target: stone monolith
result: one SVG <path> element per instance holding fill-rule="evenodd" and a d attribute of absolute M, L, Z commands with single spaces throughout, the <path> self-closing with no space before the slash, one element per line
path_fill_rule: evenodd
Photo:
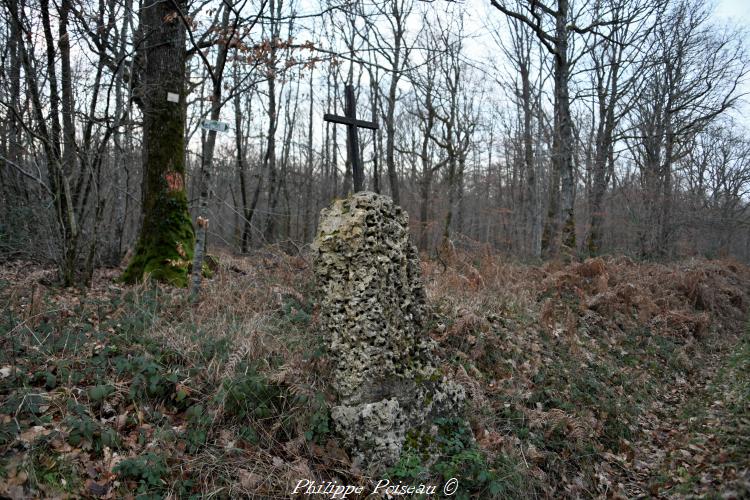
<path fill-rule="evenodd" d="M 409 237 L 407 214 L 387 197 L 369 192 L 361 192 L 335 202 L 321 213 L 319 232 L 313 245 L 315 273 L 319 296 L 320 318 L 334 366 L 332 383 L 339 399 L 331 413 L 336 429 L 352 452 L 356 463 L 373 474 L 398 461 L 407 431 L 430 422 L 433 417 L 454 415 L 460 411 L 465 395 L 461 386 L 446 379 L 436 366 L 432 353 L 432 341 L 423 333 L 426 309 L 418 254 Z"/>

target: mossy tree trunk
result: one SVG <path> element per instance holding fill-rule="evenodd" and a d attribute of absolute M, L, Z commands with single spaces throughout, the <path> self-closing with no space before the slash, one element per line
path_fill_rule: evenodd
<path fill-rule="evenodd" d="M 146 276 L 178 286 L 187 286 L 188 267 L 193 255 L 195 235 L 189 213 L 185 188 L 185 138 L 184 134 L 186 118 L 185 71 L 187 55 L 185 44 L 186 32 L 181 13 L 185 11 L 185 0 L 148 3 L 140 10 L 140 77 L 137 91 L 143 113 L 143 182 L 142 187 L 143 221 L 134 257 L 122 277 L 125 282 L 141 281 Z"/>

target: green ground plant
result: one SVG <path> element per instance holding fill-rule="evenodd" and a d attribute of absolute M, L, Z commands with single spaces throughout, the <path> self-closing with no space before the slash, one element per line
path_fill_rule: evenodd
<path fill-rule="evenodd" d="M 299 476 L 364 485 L 369 480 L 352 472 L 349 456 L 339 446 L 330 414 L 329 363 L 325 341 L 317 325 L 313 281 L 306 263 L 286 257 L 256 261 L 223 256 L 200 304 L 192 306 L 181 291 L 154 284 L 123 287 L 101 276 L 89 293 L 21 284 L 22 278 L 0 276 L 0 483 L 21 489 L 27 496 L 124 496 L 194 498 L 206 497 L 284 496 Z M 431 314 L 425 319 L 443 372 L 463 384 L 469 396 L 465 418 L 440 420 L 435 427 L 410 432 L 400 459 L 387 473 L 394 481 L 440 484 L 453 476 L 459 479 L 457 498 L 528 498 L 597 496 L 619 481 L 612 459 L 622 469 L 642 433 L 643 420 L 671 388 L 701 375 L 695 367 L 731 352 L 711 391 L 728 395 L 725 403 L 715 409 L 698 393 L 678 409 L 686 433 L 698 432 L 706 422 L 724 421 L 715 441 L 695 440 L 693 446 L 721 446 L 723 467 L 741 467 L 750 452 L 747 441 L 750 347 L 747 334 L 740 342 L 728 333 L 739 311 L 720 309 L 739 300 L 711 303 L 709 296 L 697 299 L 695 289 L 680 284 L 682 268 L 651 267 L 644 263 L 588 263 L 553 269 L 520 267 L 476 257 L 444 269 L 428 261 L 424 266 Z M 670 464 L 653 472 L 652 483 L 669 492 L 708 491 L 695 467 Z M 721 265 L 714 274 L 728 281 L 715 285 L 716 293 L 741 294 L 749 280 Z M 635 292 L 626 286 L 629 279 L 654 275 Z M 708 313 L 725 327 L 699 328 Z M 467 281 L 464 275 L 482 275 L 482 281 Z M 664 287 L 666 271 L 676 285 Z M 601 279 L 604 265 L 613 284 Z"/>

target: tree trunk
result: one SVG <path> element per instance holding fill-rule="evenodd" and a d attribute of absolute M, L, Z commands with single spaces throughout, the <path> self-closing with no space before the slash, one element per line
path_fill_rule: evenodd
<path fill-rule="evenodd" d="M 395 116 L 396 95 L 398 80 L 397 71 L 392 71 L 387 107 L 386 124 L 386 162 L 391 192 L 391 196 L 395 204 L 400 205 L 400 195 L 395 162 L 395 126 L 394 122 Z M 398 54 L 398 48 L 395 53 Z"/>
<path fill-rule="evenodd" d="M 380 156 L 382 141 L 382 128 L 379 127 L 373 136 L 373 177 L 372 184 L 374 192 L 380 194 L 381 190 L 380 183 Z M 377 69 L 373 72 L 368 66 L 368 71 L 370 83 L 371 112 L 374 121 L 376 120 L 379 112 L 379 107 L 380 93 L 378 89 L 379 82 L 379 78 L 377 74 Z"/>
<path fill-rule="evenodd" d="M 394 61 L 392 66 L 391 77 L 388 96 L 386 120 L 386 162 L 391 192 L 391 196 L 395 204 L 400 205 L 400 194 L 395 162 L 395 118 L 396 96 L 400 74 L 401 58 L 402 28 L 400 24 L 400 15 L 397 2 L 393 2 L 393 10 L 396 26 L 393 54 Z"/>
<path fill-rule="evenodd" d="M 562 244 L 567 252 L 576 252 L 576 233 L 574 209 L 575 197 L 575 176 L 573 160 L 573 149 L 574 145 L 571 120 L 569 91 L 568 87 L 570 66 L 567 53 L 568 49 L 567 24 L 568 20 L 568 0 L 558 0 L 558 15 L 556 16 L 555 93 L 555 143 L 553 160 L 557 162 L 561 185 L 560 190 L 560 207 L 562 218 Z"/>
<path fill-rule="evenodd" d="M 265 165 L 268 172 L 268 211 L 264 236 L 267 243 L 272 243 L 275 233 L 275 214 L 278 198 L 278 193 L 276 163 L 275 135 L 277 127 L 276 90 L 275 81 L 275 77 L 271 76 L 268 80 L 269 103 L 268 104 L 268 116 L 269 124 L 268 129 L 266 154 L 264 160 Z"/>
<path fill-rule="evenodd" d="M 269 56 L 268 77 L 268 91 L 269 95 L 268 108 L 268 121 L 269 119 L 266 154 L 264 162 L 268 172 L 268 189 L 267 193 L 268 203 L 268 211 L 264 236 L 266 243 L 272 243 L 275 237 L 276 229 L 276 211 L 279 194 L 279 185 L 276 161 L 275 135 L 278 127 L 278 112 L 276 98 L 276 66 L 280 31 L 282 0 L 270 0 L 268 10 L 270 14 L 270 28 L 271 47 Z M 283 92 L 283 79 L 282 82 L 282 89 L 280 93 Z"/>
<path fill-rule="evenodd" d="M 56 68 L 55 42 L 51 29 L 48 0 L 41 0 L 40 5 L 44 33 L 47 46 L 47 68 L 50 90 L 51 129 L 52 135 L 47 138 L 51 143 L 48 153 L 48 161 L 52 167 L 51 184 L 56 194 L 56 208 L 62 239 L 62 256 L 60 264 L 63 286 L 70 286 L 76 282 L 78 227 L 76 218 L 69 174 L 72 169 L 72 159 L 75 150 L 70 138 L 74 135 L 72 128 L 72 94 L 70 76 L 69 42 L 67 40 L 67 13 L 70 6 L 66 1 L 61 9 L 59 31 L 66 40 L 58 44 L 62 52 L 67 52 L 61 59 L 63 86 L 63 109 L 64 129 L 61 130 L 59 118 L 60 106 L 60 99 L 58 92 Z M 32 73 L 26 78 L 37 78 Z M 64 145 L 61 153 L 61 136 Z M 25 71 L 31 71 L 30 65 Z"/>
<path fill-rule="evenodd" d="M 526 220 L 524 225 L 529 229 L 529 237 L 527 241 L 529 255 L 536 258 L 541 256 L 541 240 L 540 221 L 537 208 L 538 202 L 538 192 L 536 172 L 533 151 L 532 122 L 531 95 L 531 88 L 529 67 L 526 63 L 520 70 L 522 87 L 521 92 L 523 119 L 523 131 L 524 165 L 526 176 Z M 529 61 L 524 58 L 525 63 Z"/>
<path fill-rule="evenodd" d="M 449 243 L 451 234 L 451 227 L 453 218 L 454 206 L 456 195 L 455 193 L 456 189 L 456 164 L 457 162 L 455 156 L 452 152 L 449 152 L 448 187 L 447 213 L 445 219 L 441 246 L 446 248 Z"/>
<path fill-rule="evenodd" d="M 303 218 L 302 222 L 303 226 L 302 239 L 304 243 L 308 243 L 310 235 L 309 232 L 311 226 L 310 221 L 310 215 L 312 199 L 313 173 L 314 168 L 313 145 L 313 135 L 314 105 L 313 93 L 314 91 L 314 69 L 310 68 L 309 91 L 309 99 L 310 101 L 308 119 L 308 126 L 306 166 L 304 181 L 305 185 Z"/>
<path fill-rule="evenodd" d="M 420 248 L 425 251 L 428 250 L 429 242 L 429 224 L 431 209 L 431 195 L 433 174 L 433 170 L 429 148 L 432 132 L 435 122 L 435 114 L 432 101 L 433 93 L 433 88 L 432 81 L 428 81 L 425 90 L 425 104 L 426 114 L 424 117 L 425 122 L 420 157 L 422 169 L 422 173 L 420 195 Z"/>
<path fill-rule="evenodd" d="M 599 124 L 595 141 L 596 149 L 593 163 L 591 199 L 590 204 L 590 228 L 586 244 L 589 255 L 594 256 L 601 252 L 602 240 L 602 227 L 604 219 L 603 206 L 603 201 L 609 179 L 609 163 L 612 158 L 615 127 L 616 127 L 615 109 L 619 96 L 619 78 L 620 62 L 622 55 L 622 48 L 615 47 L 610 49 L 611 53 L 609 72 L 606 78 L 605 59 L 595 61 L 598 67 L 596 69 L 598 81 L 598 104 Z"/>
<path fill-rule="evenodd" d="M 176 3 L 148 3 L 140 11 L 141 33 L 147 36 L 140 44 L 144 53 L 145 65 L 142 69 L 139 92 L 143 111 L 143 176 L 142 193 L 144 218 L 134 256 L 122 277 L 125 282 L 137 282 L 147 276 L 179 286 L 187 286 L 188 266 L 193 256 L 195 236 L 189 214 L 185 186 L 185 133 L 186 113 L 185 68 L 186 62 L 185 27 L 173 5 L 185 12 L 186 0 L 176 0 Z"/>
<path fill-rule="evenodd" d="M 549 196 L 548 204 L 547 217 L 543 232 L 541 246 L 547 256 L 552 256 L 557 255 L 559 248 L 559 224 L 560 202 L 560 175 L 558 162 L 553 161 L 551 167 L 550 179 L 548 192 Z"/>
<path fill-rule="evenodd" d="M 657 238 L 657 254 L 661 257 L 669 257 L 672 251 L 671 238 L 674 223 L 671 219 L 673 196 L 672 163 L 674 155 L 674 133 L 673 135 L 671 124 L 669 121 L 665 132 L 665 158 L 662 173 L 663 177 L 662 184 L 661 201 L 659 209 L 659 222 Z M 669 120 L 671 122 L 672 119 L 670 115 Z"/>
<path fill-rule="evenodd" d="M 209 130 L 208 135 L 203 151 L 201 170 L 202 178 L 201 190 L 197 223 L 196 241 L 193 261 L 190 296 L 195 300 L 198 296 L 203 270 L 203 262 L 207 246 L 208 214 L 208 203 L 211 191 L 211 173 L 217 134 L 217 130 Z M 216 62 L 212 70 L 207 68 L 211 78 L 212 87 L 210 120 L 215 121 L 219 119 L 222 106 L 222 86 L 224 69 L 228 54 L 229 44 L 225 43 L 219 46 Z M 229 28 L 230 10 L 226 5 L 223 11 L 221 29 L 226 32 Z"/>
<path fill-rule="evenodd" d="M 241 96 L 240 92 L 236 92 L 234 96 L 233 101 L 235 116 L 235 135 L 236 165 L 239 182 L 240 196 L 242 207 L 242 227 L 240 241 L 240 249 L 242 253 L 246 253 L 248 249 L 250 226 L 248 206 L 245 153 L 244 151 L 242 121 L 241 100 Z M 237 68 L 235 64 L 234 73 L 234 83 L 237 87 L 239 80 Z"/>

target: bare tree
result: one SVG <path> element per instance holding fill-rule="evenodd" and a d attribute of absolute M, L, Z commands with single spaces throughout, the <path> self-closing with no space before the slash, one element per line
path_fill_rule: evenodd
<path fill-rule="evenodd" d="M 594 98 L 594 121 L 592 125 L 594 154 L 591 163 L 591 187 L 589 197 L 589 228 L 586 244 L 589 255 L 599 254 L 602 245 L 603 200 L 611 175 L 614 159 L 618 125 L 629 108 L 629 102 L 634 86 L 638 83 L 643 62 L 641 57 L 642 47 L 655 25 L 654 19 L 658 19 L 663 12 L 665 3 L 632 1 L 609 0 L 602 5 L 609 21 L 604 36 L 591 38 L 589 53 L 592 64 L 591 74 Z"/>
<path fill-rule="evenodd" d="M 368 23 L 367 40 L 387 67 L 389 80 L 387 90 L 383 92 L 384 110 L 382 107 L 386 143 L 385 148 L 386 166 L 390 189 L 390 194 L 396 204 L 400 203 L 400 190 L 395 156 L 396 148 L 395 137 L 396 131 L 395 122 L 399 83 L 402 77 L 409 67 L 409 57 L 413 47 L 413 42 L 408 39 L 407 21 L 413 10 L 414 5 L 413 0 L 383 0 L 375 4 L 375 15 L 366 17 Z M 383 30 L 377 20 L 384 20 L 387 29 Z"/>
<path fill-rule="evenodd" d="M 523 225 L 528 231 L 525 241 L 525 246 L 529 255 L 537 258 L 541 256 L 542 233 L 542 208 L 536 162 L 534 156 L 534 121 L 538 119 L 535 115 L 534 102 L 541 89 L 537 88 L 533 80 L 534 36 L 524 26 L 522 22 L 512 17 L 508 17 L 509 30 L 507 38 L 500 35 L 495 29 L 492 33 L 494 41 L 502 48 L 507 59 L 518 72 L 510 75 L 511 81 L 506 84 L 510 89 L 519 111 L 521 127 L 523 169 L 525 174 L 525 188 L 522 203 L 524 216 Z"/>
<path fill-rule="evenodd" d="M 706 253 L 723 256 L 727 256 L 737 250 L 737 228 L 745 224 L 749 208 L 746 200 L 750 190 L 750 141 L 736 132 L 737 124 L 730 121 L 709 126 L 693 138 L 677 172 L 689 196 L 686 201 L 690 204 L 680 211 L 685 214 L 686 225 L 697 227 L 692 241 L 707 245 Z M 708 234 L 716 237 L 705 238 Z"/>
<path fill-rule="evenodd" d="M 246 33 L 253 28 L 258 19 L 257 15 L 243 27 L 243 19 L 239 14 L 245 2 L 244 0 L 236 4 L 224 3 L 221 8 L 221 20 L 214 30 L 218 37 L 210 42 L 217 47 L 215 62 L 211 63 L 199 47 L 194 44 L 193 49 L 201 58 L 211 84 L 210 105 L 209 117 L 211 121 L 215 122 L 219 120 L 221 111 L 225 102 L 222 94 L 225 69 L 230 49 L 245 53 L 249 51 L 249 47 L 243 42 L 242 31 Z M 207 243 L 208 215 L 208 204 L 211 187 L 211 172 L 216 142 L 217 130 L 212 128 L 208 131 L 206 140 L 203 144 L 203 154 L 201 160 L 201 185 L 194 257 L 192 264 L 191 295 L 196 298 L 199 291 L 203 269 L 203 262 Z M 265 0 L 260 5 L 259 12 L 263 11 L 265 4 Z M 237 150 L 241 151 L 241 143 Z M 240 134 L 241 130 L 235 133 Z"/>
<path fill-rule="evenodd" d="M 644 213 L 639 236 L 641 253 L 645 256 L 666 256 L 672 251 L 671 238 L 677 228 L 672 219 L 672 208 L 674 193 L 674 164 L 686 154 L 687 140 L 736 103 L 739 97 L 738 86 L 748 72 L 747 61 L 738 38 L 732 33 L 719 31 L 708 22 L 709 14 L 702 0 L 690 0 L 674 5 L 653 31 L 649 70 L 640 72 L 639 96 L 629 117 L 635 132 L 628 137 L 628 146 L 640 170 L 644 201 Z M 709 59 L 704 54 L 713 54 Z"/>

